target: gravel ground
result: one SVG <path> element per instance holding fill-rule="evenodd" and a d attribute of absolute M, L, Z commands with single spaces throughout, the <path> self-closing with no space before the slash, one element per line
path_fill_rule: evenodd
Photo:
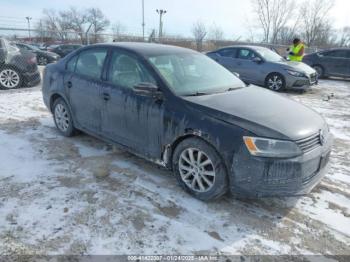
<path fill-rule="evenodd" d="M 0 92 L 0 255 L 22 254 L 196 254 L 255 255 L 259 254 L 350 255 L 350 108 L 350 82 L 342 80 L 322 80 L 320 85 L 304 94 L 289 93 L 284 94 L 313 108 L 326 118 L 336 139 L 329 172 L 319 185 L 308 196 L 244 201 L 227 197 L 211 203 L 203 203 L 186 194 L 178 187 L 172 174 L 146 161 L 86 135 L 82 135 L 72 138 L 63 138 L 56 130 L 50 114 L 43 105 L 40 87 Z"/>

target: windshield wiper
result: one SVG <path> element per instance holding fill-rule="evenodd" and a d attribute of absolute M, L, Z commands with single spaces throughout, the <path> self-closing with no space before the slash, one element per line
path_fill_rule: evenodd
<path fill-rule="evenodd" d="M 194 92 L 196 93 L 186 94 L 183 96 L 200 96 L 207 95 L 210 93 L 200 92 Z"/>

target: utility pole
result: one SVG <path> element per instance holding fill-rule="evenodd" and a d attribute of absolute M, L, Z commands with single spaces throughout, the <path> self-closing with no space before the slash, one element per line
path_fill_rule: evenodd
<path fill-rule="evenodd" d="M 142 21 L 143 35 L 143 41 L 145 41 L 145 15 L 144 11 L 145 13 L 144 6 L 144 0 L 142 0 Z"/>
<path fill-rule="evenodd" d="M 28 16 L 25 18 L 27 19 L 28 27 L 28 32 L 29 40 L 31 43 L 31 35 L 30 20 L 33 18 Z"/>
<path fill-rule="evenodd" d="M 42 21 L 40 18 L 40 29 L 41 33 L 40 31 L 41 35 L 41 43 L 44 43 L 44 35 Z"/>
<path fill-rule="evenodd" d="M 163 35 L 163 23 L 162 19 L 163 15 L 167 13 L 167 11 L 162 9 L 158 9 L 156 10 L 159 15 L 159 37 L 160 39 Z"/>

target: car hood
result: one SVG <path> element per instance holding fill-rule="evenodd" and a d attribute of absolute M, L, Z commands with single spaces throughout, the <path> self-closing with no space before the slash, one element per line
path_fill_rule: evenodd
<path fill-rule="evenodd" d="M 253 86 L 242 88 L 228 92 L 209 95 L 199 96 L 184 97 L 185 100 L 194 104 L 200 107 L 201 111 L 205 112 L 218 119 L 237 125 L 250 131 L 257 135 L 271 138 L 297 140 L 305 138 L 318 132 L 325 127 L 325 121 L 320 115 L 311 109 L 295 101 L 284 96 L 262 88 Z"/>
<path fill-rule="evenodd" d="M 306 64 L 301 62 L 287 61 L 280 61 L 282 62 L 278 62 L 278 64 L 282 65 L 285 69 L 290 70 L 306 73 L 308 75 L 316 73 L 316 71 L 311 67 Z"/>

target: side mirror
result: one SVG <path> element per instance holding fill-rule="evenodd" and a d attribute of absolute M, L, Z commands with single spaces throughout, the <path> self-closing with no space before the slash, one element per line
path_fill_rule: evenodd
<path fill-rule="evenodd" d="M 258 64 L 263 63 L 263 61 L 260 57 L 256 57 L 252 59 L 252 61 Z"/>
<path fill-rule="evenodd" d="M 143 96 L 147 96 L 152 97 L 156 99 L 161 99 L 162 97 L 162 93 L 156 85 L 152 83 L 145 82 L 141 82 L 141 83 L 135 85 L 133 89 L 136 94 Z"/>

